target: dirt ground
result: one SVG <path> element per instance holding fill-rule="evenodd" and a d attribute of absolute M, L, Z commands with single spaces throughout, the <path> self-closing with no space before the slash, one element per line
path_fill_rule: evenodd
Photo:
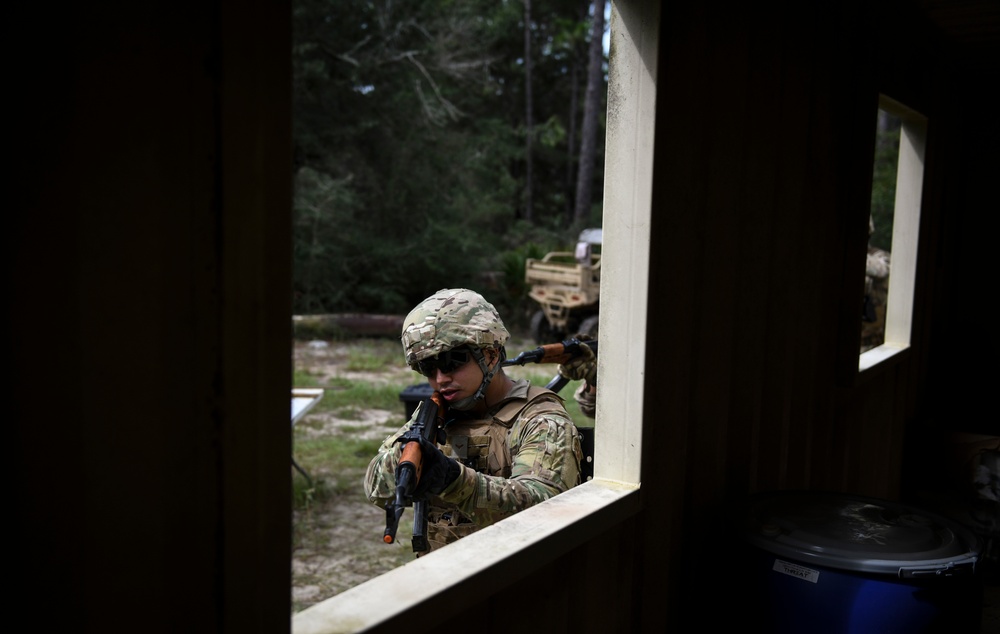
<path fill-rule="evenodd" d="M 387 545 L 382 540 L 385 523 L 384 512 L 367 502 L 362 493 L 363 470 L 336 473 L 318 466 L 306 469 L 312 481 L 325 489 L 307 507 L 293 509 L 292 598 L 294 613 L 401 565 L 414 557 L 408 541 Z M 296 369 L 306 369 L 322 381 L 334 377 L 382 382 L 415 382 L 416 376 L 401 363 L 388 366 L 384 372 L 348 372 L 346 365 L 352 349 L 366 344 L 362 342 L 295 342 L 294 357 Z M 403 403 L 395 412 L 375 409 L 348 412 L 343 419 L 328 411 L 307 413 L 294 429 L 295 439 L 323 436 L 339 436 L 382 440 L 404 421 Z M 296 472 L 293 477 L 304 479 Z"/>

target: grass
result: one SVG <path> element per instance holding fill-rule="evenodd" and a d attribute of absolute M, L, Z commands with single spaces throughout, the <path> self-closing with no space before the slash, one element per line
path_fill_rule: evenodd
<path fill-rule="evenodd" d="M 364 472 L 369 462 L 378 450 L 381 440 L 358 439 L 346 436 L 330 436 L 296 441 L 295 452 L 296 461 L 309 473 L 325 474 L 319 477 L 313 477 L 314 486 L 322 486 L 322 495 L 344 495 L 357 492 L 359 485 L 356 477 L 342 477 L 346 474 L 360 477 Z M 301 481 L 308 487 L 306 480 L 300 476 L 296 479 Z"/>
<path fill-rule="evenodd" d="M 374 409 L 391 410 L 399 408 L 402 413 L 399 394 L 407 385 L 403 383 L 394 383 L 383 385 L 379 385 L 361 381 L 337 381 L 337 385 L 326 391 L 323 401 L 317 406 L 326 409 L 339 410 L 356 409 Z"/>
<path fill-rule="evenodd" d="M 378 340 L 372 340 L 371 345 L 358 349 L 349 350 L 346 368 L 350 372 L 375 372 L 390 368 L 397 367 L 400 363 L 402 352 L 401 345 L 394 341 Z"/>
<path fill-rule="evenodd" d="M 310 388 L 321 387 L 321 381 L 319 377 L 306 369 L 295 368 L 293 374 L 292 385 L 298 388 Z"/>
<path fill-rule="evenodd" d="M 375 380 L 361 380 L 310 372 L 307 368 L 295 367 L 293 374 L 293 384 L 297 387 L 320 387 L 324 389 L 323 398 L 298 425 L 294 440 L 294 455 L 297 463 L 310 475 L 311 483 L 293 469 L 293 501 L 295 510 L 304 510 L 313 505 L 329 502 L 339 496 L 360 495 L 360 482 L 368 463 L 377 450 L 382 439 L 405 422 L 399 394 L 407 386 L 403 381 L 386 383 Z M 359 339 L 346 343 L 348 359 L 340 361 L 347 372 L 363 372 L 374 376 L 384 373 L 391 375 L 399 366 L 399 342 L 374 339 Z M 389 421 L 378 439 L 365 439 L 360 436 L 371 428 L 364 415 L 372 410 L 398 411 L 400 416 Z M 358 420 L 357 425 L 338 425 L 333 432 L 318 436 L 304 432 L 308 428 L 321 429 L 324 419 L 323 414 L 333 415 L 340 420 Z"/>
<path fill-rule="evenodd" d="M 309 479 L 292 469 L 293 517 L 292 535 L 293 561 L 293 613 L 412 560 L 412 550 L 400 544 L 389 546 L 381 542 L 381 531 L 384 527 L 384 513 L 369 503 L 363 493 L 362 481 L 368 464 L 383 440 L 405 422 L 404 407 L 398 396 L 416 376 L 401 371 L 401 351 L 397 340 L 360 339 L 334 342 L 334 348 L 322 351 L 336 368 L 323 365 L 324 356 L 317 356 L 315 371 L 295 366 L 293 379 L 295 387 L 320 387 L 324 389 L 323 399 L 294 427 L 293 452 L 295 460 L 309 475 Z M 412 534 L 412 514 L 405 514 L 399 528 L 401 537 Z M 370 414 L 374 409 L 390 412 L 390 416 L 381 415 L 373 423 Z"/>

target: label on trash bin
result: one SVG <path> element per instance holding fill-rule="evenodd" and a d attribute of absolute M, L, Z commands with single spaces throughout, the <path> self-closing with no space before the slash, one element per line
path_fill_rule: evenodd
<path fill-rule="evenodd" d="M 814 583 L 818 583 L 819 571 L 814 569 L 808 568 L 797 564 L 776 559 L 772 568 L 774 571 Z"/>

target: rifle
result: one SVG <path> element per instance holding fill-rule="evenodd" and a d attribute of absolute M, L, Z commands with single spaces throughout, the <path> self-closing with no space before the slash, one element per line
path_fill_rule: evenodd
<path fill-rule="evenodd" d="M 399 438 L 398 442 L 402 443 L 402 453 L 395 472 L 396 490 L 396 498 L 385 503 L 386 525 L 383 541 L 388 544 L 393 543 L 404 508 L 412 505 L 414 509 L 412 544 L 414 552 L 426 552 L 429 547 L 427 540 L 427 500 L 412 500 L 412 494 L 422 474 L 423 459 L 419 439 L 424 438 L 436 444 L 443 442 L 443 424 L 445 408 L 440 393 L 435 390 L 430 397 L 424 400 L 418 416 L 408 431 Z"/>
<path fill-rule="evenodd" d="M 598 347 L 598 340 L 581 340 L 577 338 L 570 338 L 559 343 L 547 344 L 528 351 L 522 352 L 515 357 L 504 361 L 503 366 L 519 365 L 523 366 L 529 362 L 538 363 L 554 363 L 561 364 L 566 363 L 580 354 L 580 346 L 588 346 L 596 356 Z M 570 381 L 558 373 L 545 387 L 555 392 L 558 392 Z"/>

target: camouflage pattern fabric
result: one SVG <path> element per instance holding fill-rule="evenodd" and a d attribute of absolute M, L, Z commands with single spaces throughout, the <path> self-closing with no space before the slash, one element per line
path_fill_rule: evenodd
<path fill-rule="evenodd" d="M 575 391 L 574 397 L 580 407 L 582 413 L 590 418 L 595 418 L 596 406 L 596 393 L 592 393 L 589 388 L 597 385 L 597 359 L 591 348 L 587 346 L 582 346 L 580 355 L 564 364 L 558 366 L 558 373 L 563 377 L 572 381 L 583 381 Z M 582 333 L 573 335 L 573 338 L 585 341 L 591 338 Z"/>
<path fill-rule="evenodd" d="M 596 393 L 592 393 L 587 382 L 582 382 L 574 393 L 574 397 L 580 408 L 582 414 L 590 418 L 595 418 L 596 414 Z"/>
<path fill-rule="evenodd" d="M 583 457 L 578 433 L 559 396 L 547 390 L 531 386 L 527 380 L 518 380 L 504 399 L 484 415 L 474 416 L 468 412 L 448 412 L 459 417 L 448 421 L 446 428 L 447 442 L 440 448 L 446 454 L 463 464 L 459 478 L 438 495 L 430 498 L 428 506 L 428 540 L 433 550 L 580 484 L 580 462 Z M 395 471 L 401 449 L 395 441 L 404 433 L 419 414 L 419 407 L 413 417 L 397 432 L 386 439 L 367 469 L 364 486 L 368 500 L 381 508 L 395 495 Z"/>
<path fill-rule="evenodd" d="M 861 353 L 882 344 L 884 340 L 885 314 L 887 301 L 890 265 L 890 256 L 888 252 L 874 247 L 869 247 L 866 265 L 865 290 L 865 308 L 862 320 L 861 345 Z"/>
<path fill-rule="evenodd" d="M 597 360 L 595 354 L 589 346 L 584 345 L 580 347 L 580 354 L 566 363 L 559 365 L 557 369 L 560 375 L 570 380 L 583 380 L 590 384 L 596 386 L 597 382 Z"/>
<path fill-rule="evenodd" d="M 468 289 L 441 289 L 417 305 L 404 319 L 401 339 L 407 364 L 414 370 L 419 361 L 433 357 L 443 352 L 462 345 L 473 345 L 480 348 L 501 348 L 510 336 L 494 306 L 481 295 Z"/>

